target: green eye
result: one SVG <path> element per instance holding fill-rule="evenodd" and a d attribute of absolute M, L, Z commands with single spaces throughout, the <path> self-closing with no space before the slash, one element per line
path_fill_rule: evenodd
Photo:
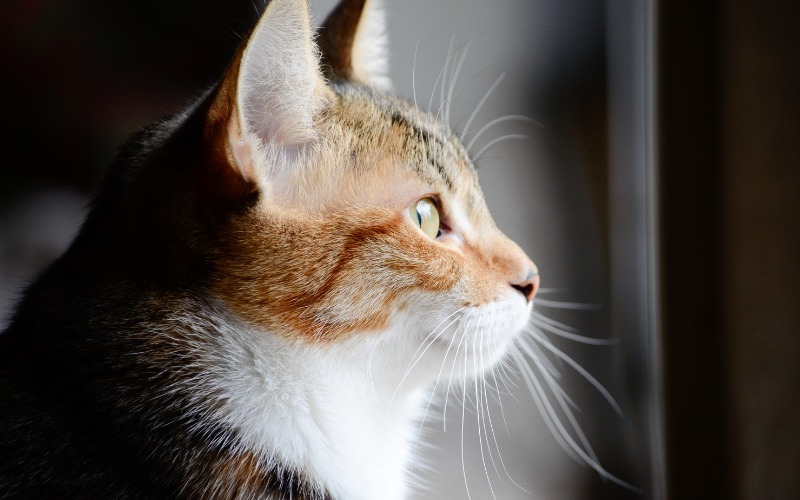
<path fill-rule="evenodd" d="M 432 238 L 436 238 L 440 233 L 440 221 L 438 211 L 432 198 L 423 198 L 407 209 L 407 213 L 415 225 L 416 225 L 427 235 Z"/>

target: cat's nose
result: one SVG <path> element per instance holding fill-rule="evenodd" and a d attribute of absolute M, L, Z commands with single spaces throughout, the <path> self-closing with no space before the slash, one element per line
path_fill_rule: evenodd
<path fill-rule="evenodd" d="M 529 303 L 533 300 L 538 290 L 540 281 L 538 269 L 534 266 L 533 268 L 529 268 L 523 279 L 510 283 L 512 287 L 521 293 Z"/>

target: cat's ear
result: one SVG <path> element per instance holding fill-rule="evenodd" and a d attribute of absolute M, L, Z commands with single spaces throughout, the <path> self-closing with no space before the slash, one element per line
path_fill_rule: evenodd
<path fill-rule="evenodd" d="M 229 156 L 246 180 L 258 183 L 263 177 L 262 167 L 267 156 L 289 158 L 315 138 L 314 125 L 333 95 L 321 73 L 318 48 L 315 43 L 306 0 L 271 0 L 250 36 L 240 48 L 219 86 L 208 116 L 209 125 L 225 123 L 227 131 Z"/>
<path fill-rule="evenodd" d="M 323 67 L 326 77 L 332 80 L 341 79 L 361 82 L 382 89 L 388 89 L 392 86 L 388 76 L 388 48 L 385 15 L 381 0 L 342 0 L 320 29 L 318 41 L 322 54 Z"/>

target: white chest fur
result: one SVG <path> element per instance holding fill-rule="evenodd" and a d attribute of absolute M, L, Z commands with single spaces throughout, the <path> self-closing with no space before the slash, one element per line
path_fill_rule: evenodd
<path fill-rule="evenodd" d="M 381 383 L 373 378 L 376 360 L 369 356 L 370 349 L 361 338 L 358 345 L 310 346 L 303 342 L 289 342 L 268 334 L 219 324 L 219 347 L 209 356 L 216 388 L 222 395 L 225 402 L 221 418 L 239 434 L 247 448 L 262 452 L 265 457 L 298 469 L 311 481 L 325 488 L 337 499 L 358 500 L 400 500 L 406 497 L 410 443 L 417 435 L 415 423 L 424 391 L 395 391 L 396 387 Z"/>

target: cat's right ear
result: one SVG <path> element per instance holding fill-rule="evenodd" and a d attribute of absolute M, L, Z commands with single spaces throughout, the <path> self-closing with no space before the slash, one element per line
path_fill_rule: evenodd
<path fill-rule="evenodd" d="M 332 80 L 346 80 L 360 82 L 386 91 L 392 87 L 388 74 L 388 45 L 385 14 L 381 0 L 341 0 L 339 4 L 331 13 L 321 28 L 318 40 L 322 54 L 323 66 L 327 77 Z"/>
<path fill-rule="evenodd" d="M 207 134 L 223 133 L 227 137 L 226 156 L 245 180 L 263 186 L 269 177 L 273 177 L 276 169 L 289 168 L 293 158 L 315 138 L 314 124 L 333 96 L 321 73 L 318 50 L 315 42 L 306 0 L 271 0 L 250 36 L 241 46 L 219 85 L 207 117 Z"/>

